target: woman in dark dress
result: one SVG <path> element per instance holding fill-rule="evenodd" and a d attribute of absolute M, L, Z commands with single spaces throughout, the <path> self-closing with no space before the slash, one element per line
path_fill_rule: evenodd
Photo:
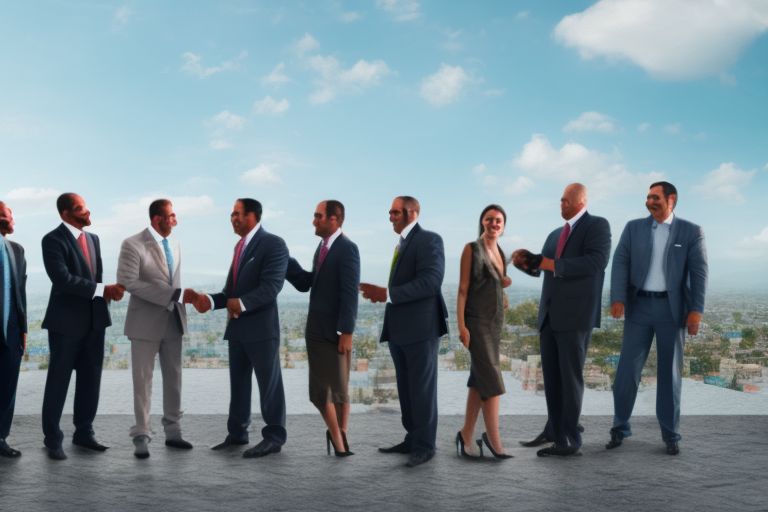
<path fill-rule="evenodd" d="M 499 414 L 500 396 L 505 393 L 499 358 L 499 347 L 504 317 L 505 297 L 503 289 L 511 284 L 511 280 L 506 274 L 505 257 L 497 242 L 504 230 L 507 216 L 502 207 L 493 204 L 486 207 L 481 213 L 478 240 L 467 244 L 462 253 L 460 268 L 460 281 L 457 302 L 457 323 L 461 342 L 470 351 L 471 365 L 464 427 L 456 435 L 457 453 L 461 456 L 477 456 L 477 452 L 471 448 L 475 424 L 482 409 L 486 431 L 477 442 L 482 456 L 484 444 L 495 458 L 507 458 L 499 432 Z"/>

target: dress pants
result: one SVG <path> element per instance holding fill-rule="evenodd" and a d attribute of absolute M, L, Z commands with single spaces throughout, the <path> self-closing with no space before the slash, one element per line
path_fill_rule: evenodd
<path fill-rule="evenodd" d="M 73 422 L 75 427 L 74 437 L 85 437 L 93 435 L 93 421 L 97 412 L 104 351 L 104 329 L 94 329 L 80 339 L 49 331 L 49 364 L 43 401 L 42 420 L 46 448 L 60 448 L 64 437 L 59 425 L 71 377 L 72 371 L 76 372 Z"/>
<path fill-rule="evenodd" d="M 22 354 L 22 334 L 19 329 L 9 325 L 7 338 L 9 339 L 8 344 L 0 342 L 0 439 L 4 439 L 9 435 L 14 412 L 16 394 L 20 365 Z"/>
<path fill-rule="evenodd" d="M 657 351 L 657 377 L 656 414 L 660 426 L 662 439 L 667 443 L 680 441 L 679 426 L 680 404 L 682 377 L 681 373 L 685 333 L 685 329 L 675 324 L 671 313 L 668 298 L 637 297 L 635 305 L 625 321 L 621 353 L 613 386 L 614 408 L 615 412 L 612 431 L 626 437 L 631 435 L 630 419 L 636 398 L 641 375 L 655 334 Z"/>
<path fill-rule="evenodd" d="M 438 337 L 423 342 L 401 345 L 389 341 L 389 349 L 394 363 L 402 423 L 407 433 L 405 439 L 413 453 L 434 453 L 435 449 L 438 417 L 437 408 L 437 358 L 440 341 Z"/>
<path fill-rule="evenodd" d="M 155 355 L 159 356 L 163 385 L 163 415 L 162 422 L 167 439 L 181 439 L 180 420 L 183 414 L 181 407 L 181 392 L 182 378 L 181 359 L 182 333 L 175 315 L 170 315 L 163 338 L 158 340 L 131 339 L 131 358 L 134 398 L 134 410 L 136 423 L 130 430 L 130 437 L 145 435 L 151 438 L 152 433 L 150 417 L 153 374 L 155 363 Z"/>
<path fill-rule="evenodd" d="M 591 329 L 586 331 L 553 331 L 547 316 L 540 333 L 540 342 L 542 369 L 549 422 L 555 445 L 564 448 L 579 448 L 582 444 L 582 438 L 578 428 L 584 391 L 583 370 L 588 345 L 591 338 Z"/>
<path fill-rule="evenodd" d="M 282 446 L 287 439 L 285 398 L 279 359 L 279 338 L 251 342 L 229 340 L 229 365 L 231 398 L 227 425 L 229 436 L 232 440 L 248 441 L 248 430 L 251 420 L 251 394 L 252 386 L 251 373 L 254 371 L 259 389 L 261 413 L 265 425 L 262 430 L 263 438 Z"/>

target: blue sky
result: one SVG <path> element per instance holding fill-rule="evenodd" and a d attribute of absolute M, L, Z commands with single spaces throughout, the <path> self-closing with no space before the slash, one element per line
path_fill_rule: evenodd
<path fill-rule="evenodd" d="M 185 270 L 188 275 L 224 275 L 236 240 L 227 218 L 235 197 L 254 196 L 265 205 L 264 227 L 285 238 L 293 254 L 308 266 L 317 242 L 310 222 L 317 201 L 338 198 L 347 206 L 346 232 L 360 246 L 364 280 L 384 281 L 395 240 L 387 214 L 393 196 L 407 193 L 421 199 L 423 225 L 444 235 L 447 261 L 446 282 L 456 282 L 461 247 L 476 236 L 477 215 L 488 202 L 501 203 L 509 214 L 504 246 L 539 249 L 548 232 L 560 224 L 558 199 L 567 182 L 582 181 L 590 190 L 590 212 L 609 218 L 616 243 L 626 220 L 646 215 L 644 197 L 651 181 L 667 178 L 680 189 L 678 215 L 703 225 L 707 239 L 713 288 L 763 287 L 768 249 L 768 67 L 768 6 L 756 0 L 700 1 L 669 0 L 576 2 L 496 1 L 478 2 L 395 0 L 276 2 L 111 2 L 81 1 L 11 2 L 0 19 L 0 197 L 14 209 L 18 232 L 12 236 L 27 248 L 32 280 L 44 281 L 38 240 L 58 223 L 54 202 L 59 192 L 76 191 L 85 197 L 92 212 L 93 232 L 101 235 L 106 272 L 113 277 L 120 241 L 147 225 L 146 207 L 153 198 L 167 195 L 176 203 Z M 538 286 L 539 282 L 513 271 L 515 286 Z"/>

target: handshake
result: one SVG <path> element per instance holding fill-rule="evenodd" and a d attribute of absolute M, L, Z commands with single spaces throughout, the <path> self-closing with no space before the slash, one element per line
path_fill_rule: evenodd
<path fill-rule="evenodd" d="M 183 293 L 182 302 L 185 304 L 192 304 L 199 313 L 205 313 L 211 309 L 211 304 L 207 294 L 199 293 L 192 289 L 184 289 Z"/>
<path fill-rule="evenodd" d="M 126 289 L 123 285 L 119 284 L 104 285 L 103 298 L 108 304 L 112 301 L 120 301 L 123 297 Z"/>

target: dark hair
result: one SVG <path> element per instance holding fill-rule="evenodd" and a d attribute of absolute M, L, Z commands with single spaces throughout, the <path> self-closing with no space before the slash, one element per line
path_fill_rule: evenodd
<path fill-rule="evenodd" d="M 257 222 L 261 222 L 260 221 L 262 214 L 262 206 L 260 202 L 254 199 L 250 198 L 238 198 L 237 201 L 242 203 L 245 213 L 254 213 L 256 217 Z"/>
<path fill-rule="evenodd" d="M 672 208 L 676 207 L 679 198 L 678 193 L 676 187 L 672 184 L 668 182 L 664 181 L 658 181 L 660 182 L 655 182 L 651 184 L 649 188 L 653 188 L 657 186 L 661 186 L 663 191 L 664 196 L 667 200 L 670 195 L 675 195 L 675 202 Z"/>
<path fill-rule="evenodd" d="M 164 212 L 163 213 L 163 209 L 167 206 L 172 204 L 170 200 L 166 199 L 156 199 L 150 204 L 149 209 L 149 215 L 150 221 L 155 216 L 163 216 Z"/>
<path fill-rule="evenodd" d="M 502 215 L 506 226 L 507 216 L 505 211 L 500 205 L 494 204 L 490 204 L 483 209 L 480 215 L 479 222 L 479 232 L 478 236 L 482 235 L 484 231 L 483 224 L 483 218 L 487 212 L 491 210 L 495 210 L 499 211 Z"/>
<path fill-rule="evenodd" d="M 64 211 L 71 210 L 74 205 L 74 198 L 76 194 L 71 192 L 67 192 L 60 195 L 57 199 L 56 204 L 58 212 L 61 215 Z"/>
<path fill-rule="evenodd" d="M 337 217 L 340 226 L 342 225 L 345 217 L 345 210 L 344 206 L 340 201 L 331 199 L 326 201 L 325 212 L 326 218 L 333 216 Z"/>
<path fill-rule="evenodd" d="M 398 196 L 397 198 L 403 201 L 404 209 L 415 211 L 418 215 L 420 212 L 420 206 L 419 201 L 415 198 L 411 196 Z"/>

